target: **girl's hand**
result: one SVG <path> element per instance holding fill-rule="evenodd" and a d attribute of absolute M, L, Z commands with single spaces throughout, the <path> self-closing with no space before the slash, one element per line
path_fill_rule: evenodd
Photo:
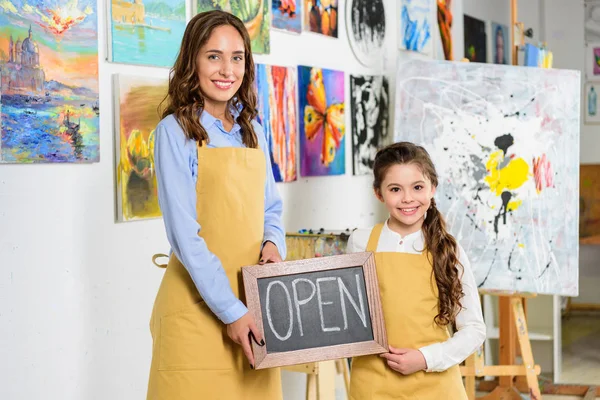
<path fill-rule="evenodd" d="M 399 349 L 389 346 L 390 353 L 385 353 L 380 355 L 381 357 L 386 359 L 389 367 L 403 375 L 409 375 L 418 371 L 425 370 L 427 367 L 426 361 L 423 355 L 419 350 L 411 349 Z"/>
<path fill-rule="evenodd" d="M 234 342 L 242 346 L 245 355 L 250 363 L 252 369 L 254 366 L 254 359 L 251 347 L 251 339 L 252 337 L 259 346 L 264 346 L 265 342 L 262 336 L 258 330 L 252 317 L 248 311 L 244 316 L 232 323 L 227 325 L 227 334 Z"/>
<path fill-rule="evenodd" d="M 262 249 L 259 264 L 264 264 L 268 262 L 272 262 L 274 263 L 278 262 L 282 262 L 282 259 L 276 246 L 272 241 L 266 241 Z"/>

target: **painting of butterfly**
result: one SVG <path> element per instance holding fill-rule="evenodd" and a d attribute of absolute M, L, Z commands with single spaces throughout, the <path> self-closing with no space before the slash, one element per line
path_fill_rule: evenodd
<path fill-rule="evenodd" d="M 345 121 L 344 72 L 305 66 L 298 66 L 300 122 L 300 146 L 301 172 L 302 176 L 341 175 L 345 173 Z"/>

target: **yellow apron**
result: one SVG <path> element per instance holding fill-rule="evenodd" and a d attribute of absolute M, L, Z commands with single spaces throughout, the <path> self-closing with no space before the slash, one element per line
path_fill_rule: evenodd
<path fill-rule="evenodd" d="M 448 330 L 437 326 L 433 321 L 438 311 L 438 289 L 432 274 L 432 267 L 425 252 L 421 255 L 395 252 L 376 252 L 383 224 L 373 227 L 366 250 L 375 252 L 376 266 L 389 345 L 394 347 L 415 349 L 438 342 L 443 342 L 449 338 Z M 393 370 L 386 364 L 386 360 L 377 355 L 360 357 L 353 359 L 351 374 L 350 398 L 354 400 L 376 400 L 395 399 L 428 400 L 467 400 L 458 365 L 440 373 L 421 371 L 405 376 Z"/>
<path fill-rule="evenodd" d="M 189 274 L 180 261 L 172 254 L 156 298 L 150 324 L 153 341 L 153 350 L 147 400 L 187 400 L 282 399 L 280 373 L 278 369 L 252 370 L 240 346 L 229 339 L 226 333 L 226 327 L 210 310 L 202 299 Z M 214 148 L 198 147 L 197 215 L 201 230 L 200 235 L 206 242 L 208 249 L 220 258 L 235 295 L 239 298 L 242 292 L 241 266 L 258 263 L 264 232 L 264 195 L 266 163 L 263 152 L 259 149 L 237 148 Z"/>

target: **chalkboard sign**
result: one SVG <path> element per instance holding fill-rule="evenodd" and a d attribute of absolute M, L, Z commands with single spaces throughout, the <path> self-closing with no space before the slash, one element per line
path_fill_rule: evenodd
<path fill-rule="evenodd" d="M 387 352 L 388 348 L 375 265 L 375 258 L 371 252 L 351 254 L 263 265 L 247 266 L 242 269 L 247 305 L 265 339 L 266 344 L 263 348 L 253 343 L 255 368 L 259 369 Z"/>

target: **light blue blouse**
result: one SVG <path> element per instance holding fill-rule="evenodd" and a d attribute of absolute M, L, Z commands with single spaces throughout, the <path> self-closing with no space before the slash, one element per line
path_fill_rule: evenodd
<path fill-rule="evenodd" d="M 197 145 L 195 141 L 187 139 L 182 129 L 173 115 L 169 115 L 158 124 L 155 133 L 155 163 L 158 186 L 158 196 L 168 239 L 172 250 L 188 271 L 200 294 L 214 314 L 224 323 L 229 324 L 240 318 L 248 311 L 246 307 L 234 294 L 220 260 L 208 249 L 204 239 L 198 235 L 201 227 L 197 221 L 196 204 L 196 182 L 198 170 Z M 265 191 L 264 242 L 271 241 L 276 245 L 283 260 L 286 255 L 285 235 L 281 220 L 282 210 L 282 201 L 275 183 L 268 149 L 263 129 L 258 122 L 253 121 L 253 126 L 258 138 L 258 142 L 266 157 L 266 178 Z M 230 132 L 225 131 L 222 121 L 203 111 L 200 120 L 209 137 L 208 148 L 231 147 L 245 147 L 242 140 L 240 124 L 235 123 Z"/>

